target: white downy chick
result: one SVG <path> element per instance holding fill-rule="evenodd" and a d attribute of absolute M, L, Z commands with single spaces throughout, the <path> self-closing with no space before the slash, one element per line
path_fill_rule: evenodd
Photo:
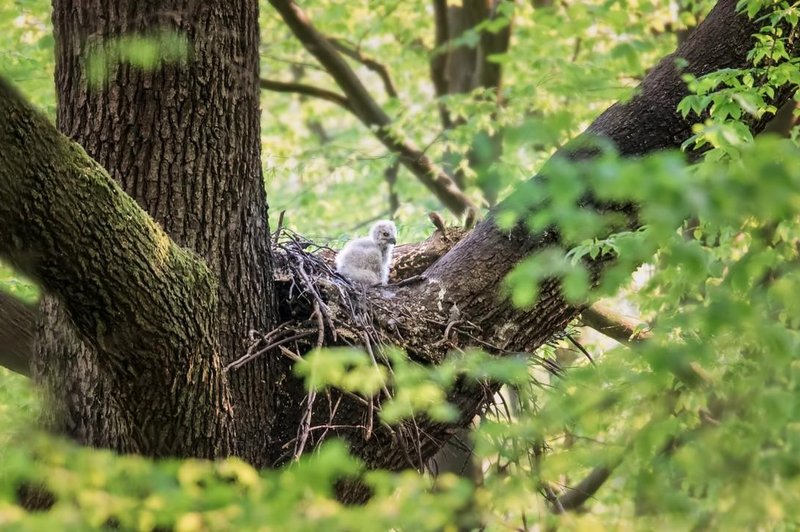
<path fill-rule="evenodd" d="M 336 268 L 337 272 L 354 282 L 366 285 L 386 284 L 388 280 L 392 254 L 396 240 L 397 229 L 394 223 L 387 220 L 382 220 L 375 223 L 370 230 L 370 236 L 351 240 L 344 247 L 336 256 Z"/>

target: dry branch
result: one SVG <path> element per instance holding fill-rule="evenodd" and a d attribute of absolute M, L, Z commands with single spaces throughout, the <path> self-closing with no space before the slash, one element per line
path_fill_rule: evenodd
<path fill-rule="evenodd" d="M 354 111 L 347 98 L 335 92 L 310 85 L 296 82 L 284 82 L 260 78 L 259 85 L 261 89 L 267 90 L 275 92 L 294 93 L 319 98 L 336 104 L 350 112 Z"/>
<path fill-rule="evenodd" d="M 652 337 L 652 335 L 647 324 L 637 319 L 626 316 L 603 304 L 596 303 L 581 312 L 581 319 L 585 325 L 623 344 L 630 346 Z"/>

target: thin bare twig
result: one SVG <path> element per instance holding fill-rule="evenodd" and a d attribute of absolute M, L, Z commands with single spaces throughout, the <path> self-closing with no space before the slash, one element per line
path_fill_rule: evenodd
<path fill-rule="evenodd" d="M 228 371 L 240 367 L 251 360 L 264 354 L 275 348 L 283 345 L 287 343 L 305 338 L 314 334 L 314 331 L 305 331 L 271 343 L 259 350 L 252 353 L 249 353 L 225 366 L 224 371 Z"/>
<path fill-rule="evenodd" d="M 321 99 L 334 103 L 347 110 L 353 113 L 353 108 L 346 97 L 333 91 L 310 85 L 296 82 L 284 82 L 260 78 L 259 85 L 261 89 L 277 92 L 290 93 L 294 93 Z"/>
<path fill-rule="evenodd" d="M 372 58 L 362 53 L 359 47 L 353 46 L 341 39 L 333 38 L 328 39 L 338 51 L 364 65 L 365 67 L 374 72 L 382 79 L 386 93 L 393 98 L 398 98 L 398 94 L 387 67 L 383 64 Z"/>
<path fill-rule="evenodd" d="M 284 219 L 286 211 L 281 209 L 278 220 L 277 227 L 274 233 L 273 240 L 273 246 L 277 245 L 277 240 L 282 228 L 283 228 Z"/>
<path fill-rule="evenodd" d="M 400 160 L 396 159 L 393 163 L 386 168 L 384 172 L 384 177 L 387 182 L 389 210 L 389 218 L 394 219 L 396 214 L 400 207 L 400 199 L 396 187 L 399 171 Z"/>
<path fill-rule="evenodd" d="M 594 360 L 590 353 L 570 334 L 567 334 L 566 337 L 590 362 L 594 366 Z"/>

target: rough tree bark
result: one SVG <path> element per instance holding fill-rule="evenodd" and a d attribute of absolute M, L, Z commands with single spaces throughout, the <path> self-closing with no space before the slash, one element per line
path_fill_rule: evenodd
<path fill-rule="evenodd" d="M 125 408 L 127 426 L 117 427 L 117 418 L 103 419 L 104 425 L 114 428 L 121 444 L 117 449 L 141 451 L 154 456 L 195 454 L 210 457 L 227 455 L 234 450 L 229 389 L 221 366 L 217 323 L 217 286 L 214 277 L 200 258 L 173 243 L 162 230 L 83 150 L 53 129 L 42 116 L 35 113 L 5 81 L 0 81 L 0 112 L 5 118 L 0 124 L 0 220 L 0 248 L 4 256 L 39 282 L 46 292 L 59 295 L 65 316 L 79 331 L 98 373 L 115 385 L 113 396 L 86 398 L 107 411 L 103 403 L 113 399 L 115 408 Z M 72 385 L 69 372 L 54 376 L 64 388 Z"/>
<path fill-rule="evenodd" d="M 81 144 L 164 229 L 172 239 L 203 256 L 218 282 L 215 334 L 223 364 L 238 357 L 245 350 L 248 331 L 272 327 L 273 294 L 265 196 L 260 161 L 257 1 L 253 0 L 190 2 L 185 0 L 128 2 L 106 0 L 56 1 L 53 6 L 59 129 Z M 154 384 L 155 374 L 118 374 L 100 366 L 97 353 L 74 334 L 56 300 L 48 298 L 42 307 L 45 317 L 39 336 L 34 374 L 55 394 L 52 404 L 59 405 L 56 422 L 69 434 L 89 444 L 151 453 L 152 441 L 139 441 L 139 415 L 130 405 L 168 392 Z M 265 359 L 232 377 L 232 399 L 236 407 L 237 452 L 257 464 L 265 463 L 268 428 L 278 400 L 270 384 L 275 374 Z M 149 71 L 109 61 L 108 77 L 101 87 L 89 88 L 85 68 L 87 56 L 100 50 L 113 50 L 113 40 L 127 35 L 155 36 L 167 30 L 188 38 L 189 58 L 185 63 L 163 65 Z"/>
<path fill-rule="evenodd" d="M 112 441 L 94 440 L 91 432 L 74 432 L 79 441 L 146 453 L 215 456 L 233 451 L 259 466 L 282 459 L 281 447 L 294 439 L 301 422 L 305 393 L 274 352 L 225 375 L 218 367 L 239 354 L 248 328 L 270 329 L 270 265 L 257 153 L 255 1 L 162 7 L 136 3 L 121 19 L 114 2 L 106 4 L 83 2 L 71 5 L 56 3 L 59 56 L 61 89 L 82 112 L 79 117 L 62 108 L 59 123 L 100 158 L 176 240 L 196 250 L 205 260 L 176 246 L 78 147 L 57 134 L 4 85 L 0 95 L 0 137 L 0 251 L 57 297 L 88 350 L 41 350 L 55 365 L 46 371 L 52 385 L 68 390 L 56 396 L 84 423 L 103 421 L 120 436 Z M 554 231 L 532 234 L 520 228 L 504 233 L 488 218 L 412 283 L 369 293 L 376 327 L 384 338 L 405 348 L 413 359 L 426 364 L 441 362 L 451 347 L 482 346 L 499 355 L 532 351 L 558 332 L 580 311 L 564 302 L 556 282 L 545 283 L 535 306 L 521 311 L 500 295 L 503 278 L 523 257 L 559 242 Z M 676 147 L 691 134 L 691 124 L 674 110 L 686 91 L 670 55 L 648 74 L 634 99 L 612 106 L 589 127 L 589 133 L 609 139 L 625 157 Z M 147 74 L 120 65 L 101 92 L 87 91 L 84 79 L 74 79 L 88 35 L 115 35 L 156 21 L 189 34 L 193 59 L 185 66 L 165 66 Z M 372 467 L 420 467 L 450 436 L 455 426 L 417 418 L 417 427 L 376 425 L 370 434 L 355 428 L 329 431 L 350 441 L 352 451 Z M 676 52 L 695 76 L 722 68 L 743 67 L 758 24 L 735 12 L 735 0 L 720 0 L 706 20 Z M 450 395 L 462 412 L 462 425 L 484 406 L 490 395 L 463 384 Z M 333 422 L 341 426 L 361 426 L 370 409 L 345 396 Z M 69 15 L 102 26 L 79 34 Z M 364 494 L 356 486 L 344 488 L 343 497 L 356 500 Z M 82 395 L 101 388 L 104 393 L 90 401 Z M 120 429 L 102 418 L 110 410 Z M 323 404 L 319 410 L 320 421 L 330 422 Z M 557 157 L 586 156 L 563 150 Z M 780 105 L 789 95 L 781 93 L 775 103 Z"/>

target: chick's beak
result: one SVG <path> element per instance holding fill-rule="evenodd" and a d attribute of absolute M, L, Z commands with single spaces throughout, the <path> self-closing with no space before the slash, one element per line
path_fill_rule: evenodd
<path fill-rule="evenodd" d="M 390 237 L 388 240 L 389 243 L 394 245 L 395 243 L 396 245 L 396 238 L 394 237 Z"/>

